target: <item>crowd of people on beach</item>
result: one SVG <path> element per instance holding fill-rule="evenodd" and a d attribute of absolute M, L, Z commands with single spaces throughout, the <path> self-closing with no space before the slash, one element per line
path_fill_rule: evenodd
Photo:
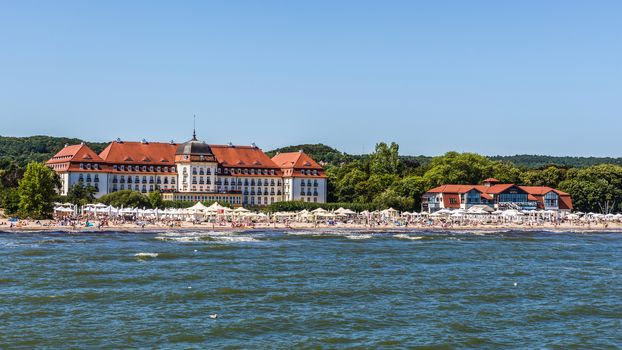
<path fill-rule="evenodd" d="M 5 227 L 9 229 L 114 230 L 203 228 L 210 229 L 231 229 L 278 228 L 286 229 L 309 228 L 328 228 L 332 227 L 366 229 L 493 229 L 497 228 L 524 229 L 548 228 L 553 229 L 595 229 L 622 228 L 622 215 L 587 213 L 573 214 L 562 216 L 557 214 L 541 212 L 527 213 L 515 213 L 511 215 L 475 214 L 448 211 L 444 213 L 420 213 L 400 212 L 390 208 L 383 211 L 357 213 L 346 209 L 341 208 L 334 211 L 325 210 L 271 213 L 255 213 L 248 211 L 240 211 L 236 214 L 231 211 L 197 212 L 190 215 L 159 215 L 152 213 L 131 212 L 121 215 L 110 215 L 105 211 L 83 211 L 79 213 L 57 212 L 53 220 L 40 220 L 36 221 L 12 219 L 0 223 L 0 228 Z"/>

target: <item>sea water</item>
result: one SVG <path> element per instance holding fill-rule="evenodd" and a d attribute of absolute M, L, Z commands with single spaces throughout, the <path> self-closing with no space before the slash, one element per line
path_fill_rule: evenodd
<path fill-rule="evenodd" d="M 440 349 L 465 348 L 543 348 L 560 349 L 617 348 L 622 347 L 622 233 L 589 233 L 511 232 L 479 234 L 452 232 L 255 231 L 251 232 L 71 233 L 0 233 L 0 348 L 312 348 L 413 348 Z"/>

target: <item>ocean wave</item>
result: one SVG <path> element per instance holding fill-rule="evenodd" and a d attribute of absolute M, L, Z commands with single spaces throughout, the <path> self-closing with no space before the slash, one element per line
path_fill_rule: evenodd
<path fill-rule="evenodd" d="M 369 234 L 352 234 L 348 235 L 343 236 L 348 239 L 355 240 L 361 240 L 372 239 L 373 237 L 373 235 Z"/>
<path fill-rule="evenodd" d="M 158 256 L 159 255 L 158 253 L 146 252 L 140 252 L 133 255 L 138 258 L 154 258 Z"/>
<path fill-rule="evenodd" d="M 208 231 L 204 232 L 169 232 L 163 233 L 155 237 L 155 239 L 166 241 L 171 241 L 185 243 L 205 242 L 220 243 L 231 243 L 254 242 L 258 242 L 261 241 L 251 236 L 229 231 L 220 232 L 216 231 Z"/>
<path fill-rule="evenodd" d="M 399 239 L 414 240 L 419 240 L 423 239 L 423 236 L 412 236 L 405 234 L 397 234 L 392 237 L 394 237 Z"/>

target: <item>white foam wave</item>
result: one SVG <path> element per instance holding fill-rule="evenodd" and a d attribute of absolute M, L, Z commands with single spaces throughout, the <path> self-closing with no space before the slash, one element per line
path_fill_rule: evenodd
<path fill-rule="evenodd" d="M 394 235 L 394 237 L 399 239 L 414 240 L 420 240 L 424 237 L 420 236 L 410 236 L 406 234 L 398 234 Z"/>
<path fill-rule="evenodd" d="M 169 232 L 163 233 L 155 237 L 155 239 L 166 241 L 171 241 L 184 243 L 201 242 L 227 243 L 246 242 L 257 242 L 258 240 L 248 235 L 244 235 L 229 231 L 207 231 L 203 232 Z"/>
<path fill-rule="evenodd" d="M 213 237 L 219 242 L 233 242 L 231 243 L 240 242 L 258 242 L 259 240 L 249 236 L 222 236 L 220 237 Z"/>
<path fill-rule="evenodd" d="M 343 237 L 354 240 L 359 240 L 370 239 L 374 237 L 370 234 L 356 234 L 352 235 L 352 234 L 350 235 L 346 235 Z"/>
<path fill-rule="evenodd" d="M 154 258 L 158 256 L 158 253 L 145 252 L 142 252 L 134 254 L 135 257 L 142 258 Z"/>

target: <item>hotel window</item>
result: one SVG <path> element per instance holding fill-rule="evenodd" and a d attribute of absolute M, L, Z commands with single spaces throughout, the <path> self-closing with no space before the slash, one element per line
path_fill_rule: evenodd
<path fill-rule="evenodd" d="M 142 177 L 142 182 L 145 183 L 147 183 L 147 177 L 145 176 Z"/>
<path fill-rule="evenodd" d="M 80 163 L 79 167 L 80 169 L 84 169 L 84 164 L 82 163 Z"/>
<path fill-rule="evenodd" d="M 171 184 L 175 184 L 176 181 L 174 177 L 172 178 L 171 179 Z"/>
<path fill-rule="evenodd" d="M 146 169 L 146 166 L 142 166 L 142 171 L 146 171 L 147 167 Z"/>
<path fill-rule="evenodd" d="M 93 167 L 93 168 L 97 170 L 98 168 L 98 164 L 94 164 Z"/>
<path fill-rule="evenodd" d="M 217 173 L 220 174 L 222 170 L 221 168 L 217 168 Z"/>
<path fill-rule="evenodd" d="M 171 167 L 171 172 L 175 172 L 175 167 Z"/>
<path fill-rule="evenodd" d="M 244 169 L 244 174 L 248 174 L 248 169 Z"/>
<path fill-rule="evenodd" d="M 550 192 L 546 194 L 544 198 L 545 202 L 545 207 L 558 207 L 558 196 L 557 194 L 553 192 Z"/>
<path fill-rule="evenodd" d="M 301 182 L 301 186 L 304 187 L 305 185 L 305 183 L 303 179 Z"/>
<path fill-rule="evenodd" d="M 270 172 L 271 175 L 274 175 L 275 173 L 274 169 L 271 169 Z"/>
<path fill-rule="evenodd" d="M 208 168 L 206 170 L 206 175 L 211 175 L 211 170 L 212 169 Z"/>
<path fill-rule="evenodd" d="M 94 182 L 99 182 L 99 179 L 98 174 L 95 174 L 94 177 Z"/>
<path fill-rule="evenodd" d="M 499 195 L 499 202 L 505 202 L 522 203 L 527 202 L 527 194 L 515 193 L 503 193 Z"/>
<path fill-rule="evenodd" d="M 228 174 L 229 173 L 228 168 L 225 168 L 224 171 L 225 174 Z"/>
<path fill-rule="evenodd" d="M 159 165 L 157 168 L 158 173 L 159 172 L 161 171 L 161 167 Z"/>
<path fill-rule="evenodd" d="M 163 169 L 164 172 L 168 172 L 168 167 L 165 166 Z"/>

